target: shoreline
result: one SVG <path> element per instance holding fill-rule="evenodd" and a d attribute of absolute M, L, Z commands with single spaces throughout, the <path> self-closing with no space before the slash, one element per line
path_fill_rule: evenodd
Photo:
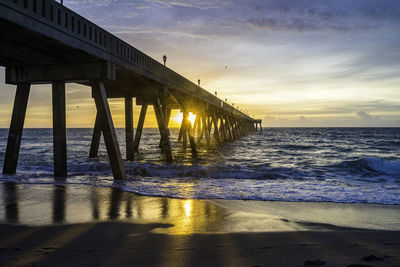
<path fill-rule="evenodd" d="M 400 231 L 400 205 L 388 204 L 354 203 L 319 202 L 297 202 L 245 200 L 207 199 L 186 199 L 156 196 L 147 196 L 124 191 L 117 187 L 98 187 L 89 185 L 59 184 L 37 184 L 6 182 L 0 182 L 0 223 L 13 223 L 31 226 L 43 226 L 55 224 L 67 224 L 101 222 L 117 220 L 136 223 L 160 222 L 173 223 L 172 217 L 198 221 L 203 216 L 209 216 L 207 229 L 213 232 L 257 232 L 313 230 L 310 225 L 319 225 L 316 230 L 324 229 L 321 225 L 331 228 Z M 190 231 L 204 233 L 204 226 L 197 225 Z"/>
<path fill-rule="evenodd" d="M 0 266 L 78 266 L 85 265 L 108 266 L 112 265 L 133 266 L 322 266 L 365 266 L 400 266 L 400 231 L 389 231 L 390 222 L 399 223 L 400 207 L 365 204 L 352 205 L 331 203 L 271 202 L 231 200 L 199 200 L 141 196 L 125 192 L 117 188 L 86 187 L 69 185 L 31 185 L 0 182 Z M 375 223 L 387 224 L 386 230 L 367 229 L 363 220 L 368 217 L 385 219 Z M 339 223 L 344 219 L 348 220 L 348 225 Z M 323 220 L 315 221 L 323 215 Z"/>

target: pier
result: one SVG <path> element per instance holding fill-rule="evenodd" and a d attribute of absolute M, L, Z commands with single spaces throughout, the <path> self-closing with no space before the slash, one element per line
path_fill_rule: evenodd
<path fill-rule="evenodd" d="M 179 109 L 183 114 L 178 140 L 196 157 L 199 143 L 211 144 L 232 141 L 262 128 L 261 121 L 253 118 L 170 69 L 166 65 L 159 62 L 59 3 L 53 0 L 0 0 L 0 66 L 6 67 L 6 83 L 16 85 L 16 92 L 3 169 L 3 173 L 12 175 L 16 172 L 19 152 L 30 88 L 34 84 L 52 84 L 54 166 L 54 176 L 59 177 L 67 177 L 65 83 L 77 83 L 91 87 L 97 114 L 94 124 L 93 135 L 89 154 L 91 158 L 97 157 L 101 134 L 103 135 L 114 179 L 126 179 L 125 169 L 108 103 L 108 98 L 123 98 L 125 103 L 126 160 L 135 160 L 135 153 L 139 150 L 141 137 L 148 106 L 153 105 L 160 134 L 160 148 L 165 155 L 166 162 L 171 163 L 174 159 L 168 126 L 172 109 Z M 134 134 L 133 115 L 133 97 L 141 109 L 138 125 Z M 193 124 L 189 121 L 190 112 L 196 116 Z"/>

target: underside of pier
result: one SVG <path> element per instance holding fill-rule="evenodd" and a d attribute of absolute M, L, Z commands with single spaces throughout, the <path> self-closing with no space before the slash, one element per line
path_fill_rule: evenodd
<path fill-rule="evenodd" d="M 97 111 L 89 157 L 97 157 L 101 134 L 103 135 L 113 174 L 115 179 L 126 179 L 125 169 L 108 103 L 108 98 L 123 98 L 125 103 L 126 160 L 133 161 L 139 147 L 148 106 L 153 105 L 160 134 L 160 148 L 165 155 L 166 162 L 171 163 L 174 159 L 168 126 L 172 110 L 180 110 L 183 114 L 178 140 L 184 149 L 189 148 L 195 158 L 199 144 L 209 145 L 232 141 L 261 128 L 261 120 L 254 120 L 247 115 L 198 86 L 82 17 L 53 0 L 33 1 L 0 0 L 0 35 L 5 37 L 0 40 L 0 65 L 6 67 L 6 83 L 17 86 L 3 170 L 7 174 L 14 174 L 16 170 L 27 105 L 32 84 L 52 84 L 54 159 L 54 176 L 64 178 L 67 174 L 65 83 L 77 83 L 91 87 L 94 101 Z M 141 109 L 137 127 L 133 123 L 133 110 L 134 98 Z M 189 113 L 196 115 L 193 123 L 189 121 Z"/>

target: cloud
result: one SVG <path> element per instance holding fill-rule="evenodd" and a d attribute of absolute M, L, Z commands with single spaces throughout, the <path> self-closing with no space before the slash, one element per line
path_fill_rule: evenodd
<path fill-rule="evenodd" d="M 361 119 L 362 120 L 371 122 L 375 121 L 373 122 L 381 122 L 381 120 L 379 116 L 373 116 L 368 113 L 364 111 L 362 111 L 360 110 L 355 113 L 357 117 Z"/>
<path fill-rule="evenodd" d="M 257 14 L 245 20 L 252 26 L 271 30 L 283 30 L 303 32 L 310 31 L 323 31 L 330 30 L 342 32 L 346 32 L 350 30 L 358 30 L 373 29 L 384 26 L 389 21 L 394 24 L 400 25 L 400 6 L 399 2 L 395 0 L 389 1 L 371 0 L 367 1 L 357 0 L 349 1 L 345 0 L 325 1 L 299 0 L 297 1 L 283 0 L 271 0 L 267 1 L 260 1 L 254 8 Z M 255 2 L 251 0 L 249 3 Z"/>
<path fill-rule="evenodd" d="M 299 121 L 306 122 L 307 121 L 311 121 L 311 119 L 304 116 L 300 116 L 299 119 Z"/>
<path fill-rule="evenodd" d="M 330 1 L 312 0 L 157 0 L 65 0 L 65 5 L 87 17 L 154 58 L 160 60 L 164 54 L 168 55 L 169 66 L 194 82 L 201 77 L 202 85 L 211 92 L 218 91 L 219 95 L 243 106 L 258 117 L 275 125 L 294 126 L 308 125 L 313 126 L 339 125 L 343 126 L 378 125 L 399 125 L 400 93 L 398 89 L 400 82 L 400 0 L 334 0 Z M 15 93 L 14 87 L 4 85 L 4 70 L 0 69 L 0 105 L 11 103 Z M 78 87 L 75 91 L 67 90 L 71 108 L 93 106 L 91 102 L 80 102 L 87 92 Z M 32 92 L 32 104 L 51 106 L 50 89 L 35 88 Z M 223 69 L 228 64 L 228 70 Z"/>
<path fill-rule="evenodd" d="M 285 31 L 308 32 L 324 31 L 345 32 L 356 30 L 366 30 L 387 27 L 398 31 L 400 23 L 400 3 L 396 0 L 366 0 L 336 0 L 332 1 L 300 0 L 295 1 L 287 0 L 205 0 L 201 1 L 193 0 L 139 0 L 135 1 L 127 0 L 85 0 L 81 1 L 69 1 L 66 5 L 89 14 L 95 19 L 101 18 L 111 20 L 114 25 L 126 18 L 133 18 L 132 25 L 148 27 L 153 26 L 161 32 L 167 29 L 182 30 L 189 32 L 196 29 L 196 26 L 204 26 L 212 35 L 227 27 L 233 28 L 231 32 L 222 31 L 220 35 L 226 33 L 230 34 L 235 33 L 239 35 L 249 29 L 255 29 L 267 31 Z M 131 14 L 140 11 L 138 16 L 132 16 Z"/>

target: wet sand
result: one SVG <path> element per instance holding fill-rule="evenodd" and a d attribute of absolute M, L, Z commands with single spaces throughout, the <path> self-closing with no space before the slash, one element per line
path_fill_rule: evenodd
<path fill-rule="evenodd" d="M 358 204 L 310 203 L 295 203 L 217 200 L 186 200 L 139 196 L 116 189 L 88 187 L 69 185 L 26 185 L 10 183 L 2 183 L 0 189 L 0 266 L 103 266 L 116 265 L 139 266 L 347 266 L 354 264 L 369 266 L 400 266 L 400 255 L 399 206 Z"/>

